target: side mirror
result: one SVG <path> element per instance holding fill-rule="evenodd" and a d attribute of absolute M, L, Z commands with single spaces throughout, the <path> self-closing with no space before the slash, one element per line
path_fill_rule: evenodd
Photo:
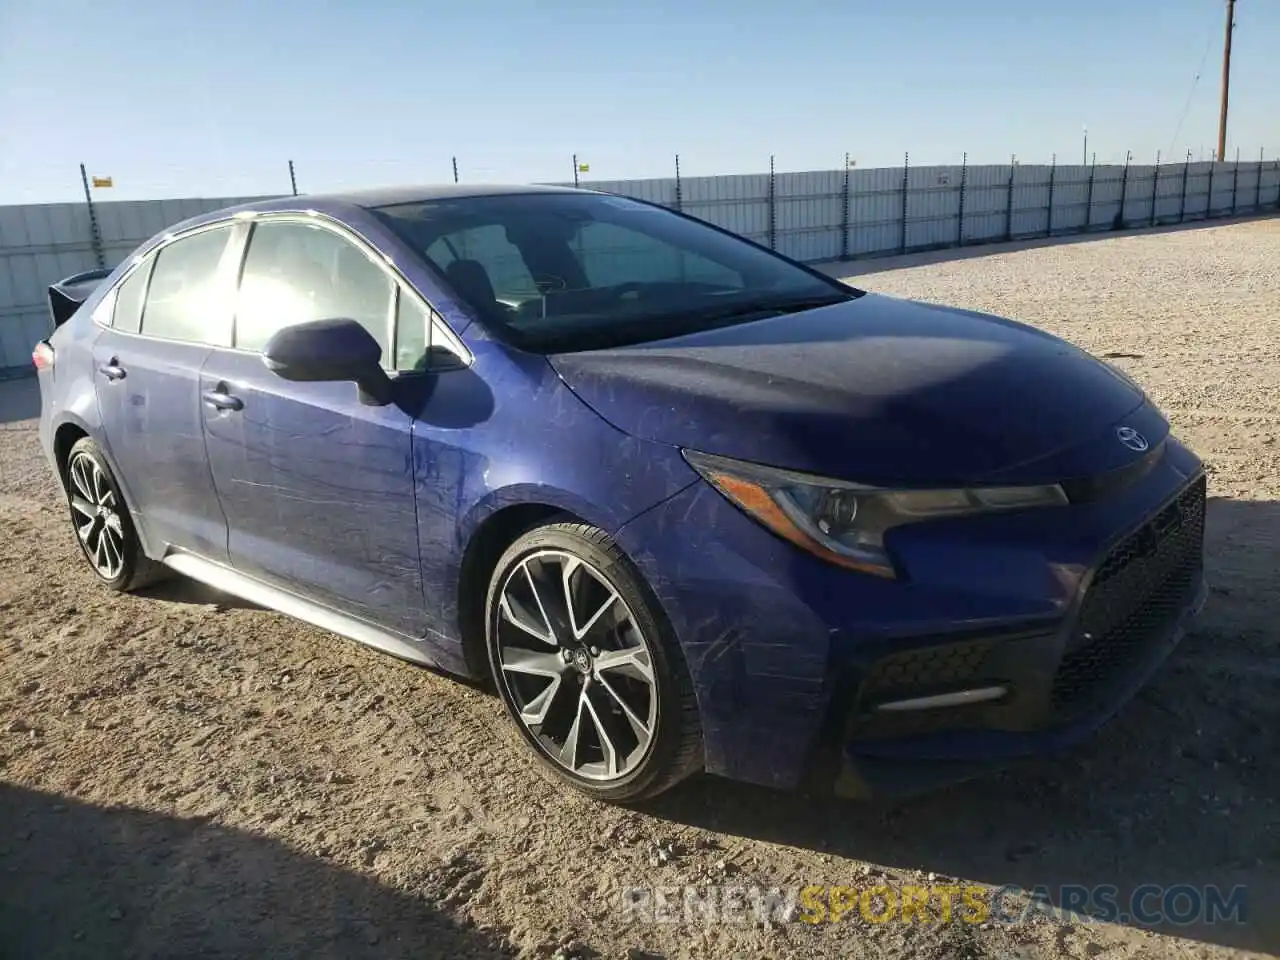
<path fill-rule="evenodd" d="M 344 317 L 306 322 L 282 328 L 269 339 L 263 351 L 265 365 L 283 379 L 294 381 L 354 381 L 360 388 L 362 401 L 372 405 L 384 405 L 390 402 L 391 381 L 380 365 L 381 347 L 369 332 L 355 320 Z"/>

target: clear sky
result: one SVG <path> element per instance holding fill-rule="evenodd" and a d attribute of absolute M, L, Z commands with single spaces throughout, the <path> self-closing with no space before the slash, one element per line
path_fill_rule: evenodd
<path fill-rule="evenodd" d="M 0 203 L 70 200 L 81 196 L 78 163 L 116 180 L 102 200 L 285 192 L 292 158 L 302 190 L 449 180 L 454 155 L 464 180 L 566 180 L 575 151 L 598 179 L 669 176 L 677 151 L 685 175 L 763 171 L 773 153 L 779 170 L 838 169 L 847 150 L 862 167 L 900 163 L 905 150 L 916 164 L 971 161 L 1080 162 L 1084 125 L 1099 162 L 1121 161 L 1129 148 L 1139 162 L 1211 152 L 1216 138 L 1224 0 L 710 0 L 81 0 L 0 0 Z M 1229 155 L 1280 157 L 1280 0 L 1238 0 Z"/>

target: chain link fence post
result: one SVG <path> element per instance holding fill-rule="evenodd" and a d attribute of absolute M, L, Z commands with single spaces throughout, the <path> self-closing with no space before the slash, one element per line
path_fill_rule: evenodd
<path fill-rule="evenodd" d="M 1233 165 L 1232 204 L 1231 215 L 1236 216 L 1238 208 L 1238 184 L 1239 162 L 1239 147 L 1237 147 L 1236 156 Z"/>
<path fill-rule="evenodd" d="M 901 232 L 899 250 L 900 254 L 905 254 L 907 250 L 907 228 L 908 206 L 909 174 L 909 153 L 904 153 L 904 159 L 901 198 Z"/>
<path fill-rule="evenodd" d="M 1091 229 L 1092 223 L 1093 199 L 1096 169 L 1096 152 L 1092 156 L 1087 184 L 1086 214 L 1086 218 L 1084 226 L 1084 232 L 1088 232 Z"/>
<path fill-rule="evenodd" d="M 775 162 L 774 156 L 771 154 L 768 185 L 768 224 L 769 248 L 776 251 L 776 185 Z"/>
<path fill-rule="evenodd" d="M 1007 242 L 1012 239 L 1013 208 L 1013 198 L 1014 192 L 1015 176 L 1017 165 L 1016 155 L 1012 155 L 1009 175 L 1007 183 L 1006 221 L 1004 238 Z"/>
<path fill-rule="evenodd" d="M 1260 148 L 1260 154 L 1257 169 L 1257 173 L 1255 187 L 1255 197 L 1254 210 L 1261 210 L 1262 205 L 1261 196 L 1261 191 L 1265 152 L 1265 148 Z"/>
<path fill-rule="evenodd" d="M 1128 193 L 1129 169 L 1132 156 L 1131 151 L 1126 151 L 1126 157 L 1122 175 L 1120 206 L 1112 225 L 1112 230 L 1120 230 L 1124 228 L 1126 222 L 1125 218 Z"/>
<path fill-rule="evenodd" d="M 1191 160 L 1192 152 L 1188 149 L 1183 166 L 1183 170 L 1179 216 L 1179 224 L 1185 223 L 1185 218 L 1187 193 L 1189 174 L 1189 167 Z"/>
<path fill-rule="evenodd" d="M 850 158 L 848 152 L 844 156 L 844 164 L 842 194 L 841 229 L 841 247 L 840 260 L 849 260 L 850 201 Z"/>
<path fill-rule="evenodd" d="M 1052 237 L 1053 233 L 1054 202 L 1055 196 L 1056 170 L 1056 152 L 1051 157 L 1051 166 L 1049 175 L 1048 188 L 1049 192 L 1048 199 L 1046 237 Z"/>
<path fill-rule="evenodd" d="M 105 269 L 105 260 L 100 231 L 92 198 L 85 164 L 80 163 L 80 171 L 89 220 L 91 245 L 96 264 L 99 269 Z"/>
<path fill-rule="evenodd" d="M 967 151 L 962 154 L 962 166 L 959 193 L 957 247 L 964 246 L 964 220 L 967 180 Z"/>
<path fill-rule="evenodd" d="M 1158 149 L 1156 156 L 1156 160 L 1153 175 L 1152 195 L 1149 226 L 1153 227 L 1157 225 L 1157 208 L 1159 180 L 1161 157 L 1161 153 Z"/>
<path fill-rule="evenodd" d="M 677 153 L 674 157 L 675 171 L 675 209 L 682 212 L 682 188 L 680 168 L 680 159 Z"/>

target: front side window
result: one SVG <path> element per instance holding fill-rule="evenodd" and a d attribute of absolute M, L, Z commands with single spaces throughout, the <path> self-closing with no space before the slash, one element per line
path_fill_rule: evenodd
<path fill-rule="evenodd" d="M 219 269 L 231 230 L 227 227 L 217 227 L 178 239 L 160 249 L 152 267 L 140 323 L 141 332 L 145 335 L 174 340 L 222 345 L 226 342 L 229 313 L 222 273 Z"/>
<path fill-rule="evenodd" d="M 597 194 L 548 192 L 437 199 L 380 208 L 373 211 L 416 251 L 497 337 L 524 349 L 547 352 L 593 349 L 645 342 L 852 299 L 861 293 L 816 274 L 731 235 L 666 210 L 623 198 Z"/>
<path fill-rule="evenodd" d="M 384 365 L 389 365 L 388 336 L 394 286 L 390 277 L 346 238 L 325 227 L 298 221 L 266 221 L 253 226 L 243 267 L 236 308 L 235 345 L 242 349 L 260 351 L 277 331 L 286 326 L 322 319 L 352 318 L 366 328 L 382 348 Z"/>

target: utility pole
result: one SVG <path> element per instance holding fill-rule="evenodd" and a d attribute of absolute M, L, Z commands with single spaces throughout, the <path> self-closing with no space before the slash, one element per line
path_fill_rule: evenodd
<path fill-rule="evenodd" d="M 1221 103 L 1217 157 L 1218 162 L 1225 162 L 1229 95 L 1230 71 L 1232 37 L 1234 26 L 1234 18 L 1235 0 L 1227 0 L 1227 11 L 1225 31 L 1221 95 Z"/>

